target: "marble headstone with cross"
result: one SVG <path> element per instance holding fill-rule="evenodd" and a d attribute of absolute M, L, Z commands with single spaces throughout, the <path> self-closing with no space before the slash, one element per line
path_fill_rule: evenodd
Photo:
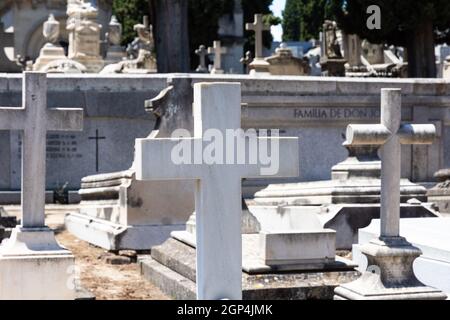
<path fill-rule="evenodd" d="M 213 54 L 214 56 L 214 63 L 213 67 L 211 71 L 212 74 L 223 74 L 224 70 L 222 68 L 222 55 L 226 53 L 227 49 L 221 46 L 221 42 L 219 41 L 214 41 L 213 43 L 213 47 L 209 47 L 208 50 L 208 54 Z"/>
<path fill-rule="evenodd" d="M 401 167 L 401 145 L 431 144 L 435 138 L 436 132 L 435 126 L 431 124 L 410 124 L 401 122 L 401 89 L 381 89 L 381 123 L 369 125 L 348 125 L 346 135 L 347 143 L 351 145 L 381 145 L 381 204 L 380 211 L 381 225 L 380 236 L 361 248 L 362 253 L 368 258 L 368 268 L 358 280 L 339 286 L 335 291 L 335 299 L 341 300 L 348 299 L 352 300 L 369 299 L 393 299 L 397 300 L 418 299 L 445 299 L 446 295 L 439 290 L 423 285 L 415 276 L 413 270 L 414 260 L 421 255 L 421 250 L 413 246 L 404 238 L 400 236 L 400 189 Z"/>
<path fill-rule="evenodd" d="M 10 238 L 0 246 L 0 299 L 74 299 L 75 289 L 73 281 L 74 265 L 74 256 L 67 250 L 58 244 L 51 229 L 45 226 L 45 183 L 46 161 L 46 137 L 47 131 L 81 131 L 83 126 L 83 109 L 47 109 L 47 82 L 45 73 L 31 72 L 25 72 L 23 78 L 22 108 L 0 107 L 0 130 L 19 130 L 23 131 L 22 148 L 22 184 L 21 193 L 22 224 L 14 229 Z"/>
<path fill-rule="evenodd" d="M 242 299 L 242 248 L 241 227 L 242 203 L 241 187 L 242 179 L 246 177 L 257 177 L 267 174 L 271 176 L 282 177 L 294 176 L 298 174 L 298 138 L 258 137 L 256 141 L 267 148 L 267 152 L 274 152 L 278 170 L 267 172 L 261 155 L 257 156 L 244 134 L 228 137 L 229 130 L 236 134 L 241 127 L 241 92 L 239 83 L 196 83 L 194 87 L 194 137 L 155 139 L 137 139 L 135 164 L 137 180 L 195 180 L 197 265 L 196 282 L 198 299 Z M 219 144 L 217 151 L 224 151 L 222 155 L 226 155 L 226 162 L 206 160 L 205 155 L 211 146 L 210 141 L 212 131 L 226 138 L 236 142 L 231 149 Z M 174 152 L 182 144 L 187 144 L 190 151 L 189 162 L 174 161 Z M 256 161 L 236 161 L 241 153 L 245 147 L 244 155 L 249 159 L 256 156 Z M 271 144 L 279 146 L 278 151 Z"/>
<path fill-rule="evenodd" d="M 255 34 L 255 56 L 253 60 L 249 65 L 250 73 L 252 75 L 258 74 L 263 75 L 270 75 L 269 68 L 270 64 L 264 59 L 263 54 L 263 31 L 270 31 L 270 26 L 265 24 L 263 21 L 263 14 L 255 14 L 253 23 L 246 23 L 246 31 L 253 31 Z"/>

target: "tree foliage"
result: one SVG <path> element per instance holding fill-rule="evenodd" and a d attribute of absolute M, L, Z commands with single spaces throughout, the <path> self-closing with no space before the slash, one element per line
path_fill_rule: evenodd
<path fill-rule="evenodd" d="M 283 12 L 283 41 L 307 41 L 313 38 L 318 40 L 324 21 L 327 19 L 333 19 L 333 13 L 330 7 L 332 3 L 328 0 L 287 0 L 285 8 Z"/>
<path fill-rule="evenodd" d="M 133 28 L 135 24 L 142 23 L 144 15 L 149 15 L 149 0 L 114 0 L 113 5 L 113 13 L 118 19 L 121 23 L 123 28 L 122 44 L 125 45 L 131 42 L 136 37 L 136 33 Z"/>

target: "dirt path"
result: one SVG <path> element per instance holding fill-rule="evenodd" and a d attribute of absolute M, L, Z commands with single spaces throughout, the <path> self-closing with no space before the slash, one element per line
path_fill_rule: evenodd
<path fill-rule="evenodd" d="M 104 262 L 100 257 L 106 253 L 105 250 L 92 246 L 87 243 L 76 238 L 68 232 L 64 230 L 57 233 L 57 240 L 74 254 L 76 258 L 76 264 L 79 268 L 82 287 L 94 294 L 97 300 L 113 300 L 117 299 L 124 300 L 166 300 L 168 299 L 160 290 L 144 279 L 140 277 L 138 264 L 134 263 L 126 265 L 111 265 Z"/>

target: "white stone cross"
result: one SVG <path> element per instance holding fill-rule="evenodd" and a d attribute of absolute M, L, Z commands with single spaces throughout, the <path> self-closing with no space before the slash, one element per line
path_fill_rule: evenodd
<path fill-rule="evenodd" d="M 206 62 L 205 58 L 208 53 L 208 52 L 205 46 L 204 45 L 200 45 L 198 49 L 195 50 L 195 54 L 199 56 L 199 65 L 196 70 L 198 72 L 205 72 L 207 71 Z"/>
<path fill-rule="evenodd" d="M 239 83 L 195 83 L 194 88 L 194 103 L 193 107 L 194 125 L 194 138 L 136 139 L 136 179 L 141 180 L 196 180 L 195 200 L 197 229 L 196 230 L 197 258 L 197 299 L 242 299 L 242 250 L 241 227 L 242 204 L 241 199 L 241 186 L 242 178 L 253 178 L 260 177 L 264 166 L 261 156 L 252 165 L 250 161 L 236 161 L 239 150 L 238 145 L 245 145 L 245 153 L 249 158 L 257 155 L 251 152 L 252 148 L 247 145 L 245 135 L 240 134 L 228 136 L 230 129 L 234 132 L 241 127 L 241 91 Z M 257 143 L 269 142 L 270 153 L 277 153 L 275 159 L 279 162 L 278 171 L 270 174 L 279 177 L 298 176 L 298 138 L 256 137 Z M 222 163 L 202 161 L 202 153 L 197 152 L 196 146 L 204 150 L 203 158 L 211 144 L 211 131 L 221 134 L 227 142 L 237 142 L 233 149 L 225 148 L 227 161 Z M 190 163 L 174 163 L 173 153 L 180 143 L 189 143 L 194 146 L 193 159 Z M 272 143 L 279 145 L 279 152 L 273 147 Z M 222 148 L 226 144 L 222 139 Z M 220 145 L 220 141 L 214 141 Z"/>
<path fill-rule="evenodd" d="M 264 24 L 263 19 L 263 15 L 261 14 L 255 14 L 253 23 L 247 23 L 246 26 L 246 30 L 255 32 L 255 59 L 259 59 L 263 58 L 263 41 L 262 34 L 263 36 L 263 31 L 267 31 L 270 30 L 270 25 L 268 25 Z"/>
<path fill-rule="evenodd" d="M 214 41 L 213 43 L 213 47 L 209 47 L 208 49 L 208 53 L 210 54 L 214 54 L 214 65 L 212 73 L 223 73 L 221 59 L 222 61 L 221 55 L 227 53 L 227 49 L 222 47 L 221 46 L 221 42 L 219 41 Z"/>
<path fill-rule="evenodd" d="M 431 124 L 401 124 L 401 89 L 381 89 L 381 124 L 357 125 L 352 124 L 348 125 L 346 135 L 347 143 L 351 145 L 381 145 L 381 205 L 380 209 L 381 229 L 380 234 L 381 238 L 392 238 L 399 237 L 400 205 L 401 152 L 401 145 L 428 144 L 432 144 L 436 134 L 435 126 Z"/>
<path fill-rule="evenodd" d="M 23 130 L 22 145 L 22 191 L 21 195 L 22 215 L 22 227 L 27 228 L 40 228 L 45 226 L 45 193 L 46 159 L 46 131 L 81 131 L 83 126 L 83 109 L 69 109 L 63 108 L 47 109 L 47 87 L 46 74 L 37 72 L 24 72 L 23 79 L 22 108 L 0 107 L 0 130 Z"/>

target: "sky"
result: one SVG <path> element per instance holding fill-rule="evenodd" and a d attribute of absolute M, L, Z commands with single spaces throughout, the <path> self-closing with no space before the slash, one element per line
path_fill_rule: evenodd
<path fill-rule="evenodd" d="M 286 0 L 274 0 L 272 6 L 270 7 L 275 16 L 282 17 L 282 10 L 283 12 L 285 6 Z M 282 29 L 281 25 L 279 25 L 271 28 L 271 32 L 274 38 L 274 41 L 281 41 L 282 35 Z"/>

